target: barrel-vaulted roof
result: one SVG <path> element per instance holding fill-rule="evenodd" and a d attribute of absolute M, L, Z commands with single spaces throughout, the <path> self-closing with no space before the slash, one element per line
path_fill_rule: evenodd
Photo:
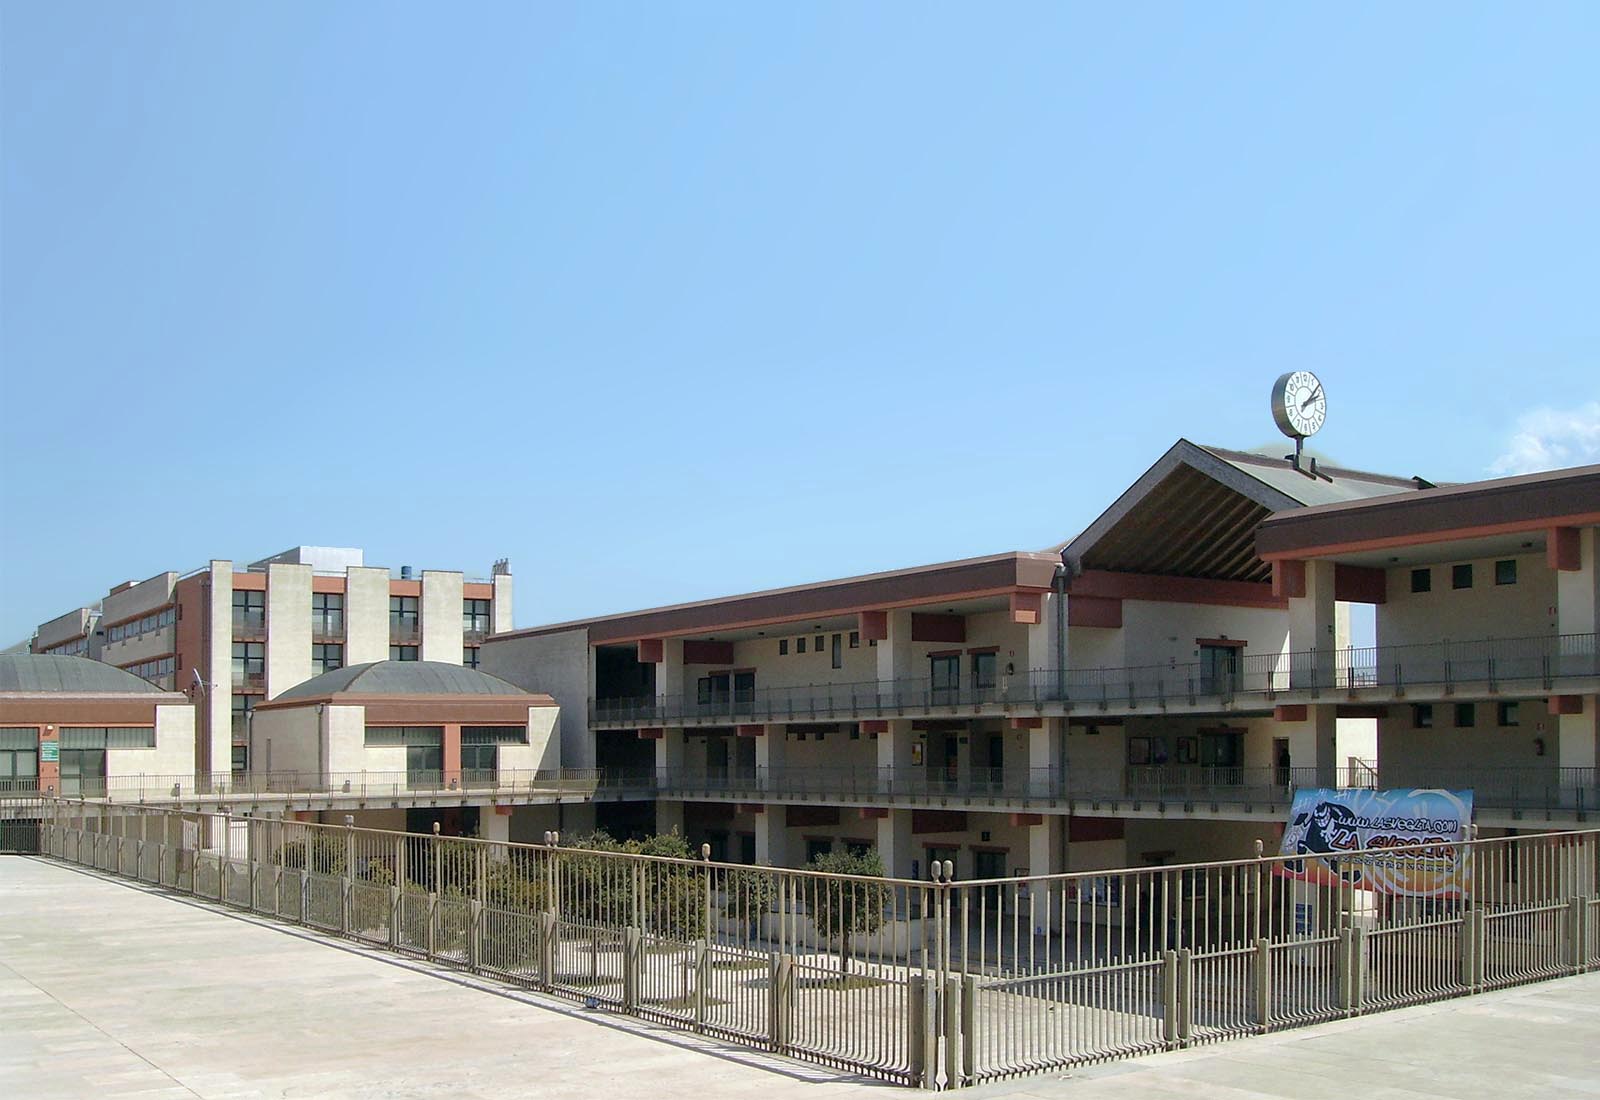
<path fill-rule="evenodd" d="M 437 695 L 529 695 L 525 690 L 507 681 L 472 668 L 440 662 L 393 660 L 353 665 L 327 672 L 292 687 L 278 695 L 275 700 L 309 699 L 343 695 L 399 695 L 414 696 Z"/>
<path fill-rule="evenodd" d="M 129 672 L 106 663 L 78 656 L 22 653 L 0 654 L 0 692 L 15 693 L 102 694 L 167 694 L 163 689 Z"/>

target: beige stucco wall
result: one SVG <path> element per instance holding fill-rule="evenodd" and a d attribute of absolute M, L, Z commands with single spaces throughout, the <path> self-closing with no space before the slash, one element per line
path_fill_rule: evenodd
<path fill-rule="evenodd" d="M 405 748 L 369 749 L 365 746 L 365 711 L 363 706 L 335 705 L 326 705 L 323 717 L 324 739 L 323 757 L 328 775 L 376 770 L 405 772 Z M 393 757 L 398 753 L 398 765 Z"/>
<path fill-rule="evenodd" d="M 312 706 L 257 711 L 251 721 L 249 754 L 252 770 L 258 772 L 296 773 L 310 775 L 320 775 L 319 718 L 316 707 Z"/>
<path fill-rule="evenodd" d="M 162 573 L 115 594 L 108 594 L 102 601 L 102 621 L 115 623 L 135 615 L 147 612 L 171 603 L 174 589 L 179 576 L 176 572 Z"/>
<path fill-rule="evenodd" d="M 312 569 L 309 565 L 272 564 L 267 567 L 266 611 L 267 615 L 266 678 L 267 699 L 271 699 L 313 676 L 311 626 Z"/>
<path fill-rule="evenodd" d="M 422 574 L 420 608 L 422 637 L 419 655 L 421 660 L 441 662 L 460 665 L 463 658 L 463 575 L 459 572 L 424 570 Z"/>
<path fill-rule="evenodd" d="M 106 767 L 108 778 L 119 778 L 135 776 L 156 777 L 172 777 L 187 782 L 194 776 L 196 751 L 195 730 L 195 708 L 186 704 L 174 704 L 155 707 L 155 746 L 151 748 L 133 748 L 109 749 L 106 754 Z"/>
<path fill-rule="evenodd" d="M 231 774 L 231 720 L 232 586 L 233 566 L 231 561 L 218 559 L 211 562 L 209 568 L 209 649 L 210 673 L 206 699 L 210 722 L 209 750 L 210 774 L 220 778 Z"/>
<path fill-rule="evenodd" d="M 495 574 L 492 579 L 493 592 L 491 604 L 491 633 L 507 632 L 514 629 L 513 612 L 513 598 L 514 588 L 512 574 Z"/>
<path fill-rule="evenodd" d="M 588 727 L 588 703 L 593 687 L 593 672 L 587 630 L 580 628 L 562 633 L 489 640 L 481 649 L 480 669 L 530 691 L 548 694 L 559 704 L 559 757 L 564 767 L 583 768 L 595 766 L 594 741 Z"/>
<path fill-rule="evenodd" d="M 388 570 L 374 567 L 352 567 L 346 570 L 345 619 L 345 666 L 387 660 L 389 647 L 389 601 L 390 579 Z"/>
<path fill-rule="evenodd" d="M 1459 640 L 1548 636 L 1556 630 L 1557 580 L 1541 552 L 1517 555 L 1517 582 L 1513 585 L 1495 585 L 1494 568 L 1496 559 L 1473 559 L 1473 588 L 1458 590 L 1452 588 L 1452 568 L 1457 562 L 1432 565 L 1432 589 L 1426 593 L 1411 593 L 1411 567 L 1399 567 L 1387 570 L 1387 602 L 1376 607 L 1377 644 L 1384 646 Z"/>

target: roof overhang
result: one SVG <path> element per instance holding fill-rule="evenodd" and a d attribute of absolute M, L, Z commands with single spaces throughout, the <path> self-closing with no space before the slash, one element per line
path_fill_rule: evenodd
<path fill-rule="evenodd" d="M 1361 501 L 1315 506 L 1274 516 L 1261 523 L 1255 542 L 1256 553 L 1265 561 L 1322 558 L 1436 543 L 1463 542 L 1512 534 L 1600 524 L 1600 464 L 1563 470 L 1411 492 Z"/>
<path fill-rule="evenodd" d="M 553 708 L 559 704 L 548 694 L 529 694 L 498 696 L 471 694 L 334 693 L 329 695 L 272 700 L 258 704 L 254 709 L 258 712 L 292 711 L 327 705 L 363 707 L 367 724 L 380 723 L 429 725 L 436 724 L 527 724 L 529 708 Z"/>
<path fill-rule="evenodd" d="M 494 635 L 485 642 L 587 629 L 590 645 L 710 633 L 784 623 L 811 622 L 830 616 L 945 603 L 1025 591 L 1046 591 L 1052 586 L 1057 560 L 1051 553 L 1010 553 L 887 572 L 558 624 Z"/>

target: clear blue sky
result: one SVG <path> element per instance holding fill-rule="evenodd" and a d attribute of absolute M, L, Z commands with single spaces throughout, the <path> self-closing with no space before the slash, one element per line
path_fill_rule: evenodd
<path fill-rule="evenodd" d="M 1582 460 L 1600 441 L 1600 4 L 1557 5 L 1005 4 L 11 4 L 0 5 L 0 443 L 0 644 L 125 579 L 309 543 L 365 546 L 371 563 L 485 571 L 497 555 L 512 558 L 520 625 L 1049 543 L 1076 533 L 1177 437 L 1247 447 L 1273 439 L 1267 389 L 1282 369 L 1312 368 L 1326 381 L 1330 417 L 1316 447 L 1351 465 L 1452 479 Z"/>

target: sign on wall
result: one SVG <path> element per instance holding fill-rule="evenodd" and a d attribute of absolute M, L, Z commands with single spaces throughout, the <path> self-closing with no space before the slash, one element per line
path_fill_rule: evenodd
<path fill-rule="evenodd" d="M 39 742 L 39 762 L 44 763 L 59 763 L 59 742 L 55 740 Z"/>
<path fill-rule="evenodd" d="M 1470 865 L 1464 845 L 1471 824 L 1473 791 L 1429 790 L 1311 789 L 1296 791 L 1279 853 L 1293 858 L 1278 865 L 1275 873 L 1296 880 L 1322 884 L 1341 883 L 1382 894 L 1448 899 L 1466 897 L 1470 892 Z"/>

